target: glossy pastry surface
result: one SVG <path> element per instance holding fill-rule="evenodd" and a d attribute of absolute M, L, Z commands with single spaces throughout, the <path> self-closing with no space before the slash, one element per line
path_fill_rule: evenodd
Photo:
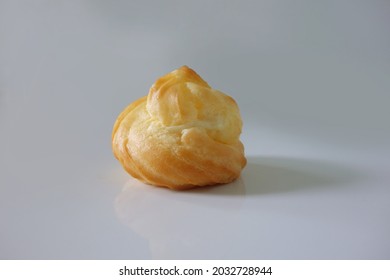
<path fill-rule="evenodd" d="M 178 190 L 202 186 L 226 183 L 230 182 L 239 177 L 246 163 L 243 144 L 239 140 L 242 127 L 242 122 L 237 104 L 231 97 L 219 91 L 213 89 L 194 71 L 186 66 L 182 67 L 158 79 L 151 87 L 148 95 L 132 103 L 120 114 L 115 123 L 112 135 L 112 144 L 115 157 L 120 161 L 126 171 L 134 177 L 146 183 Z"/>

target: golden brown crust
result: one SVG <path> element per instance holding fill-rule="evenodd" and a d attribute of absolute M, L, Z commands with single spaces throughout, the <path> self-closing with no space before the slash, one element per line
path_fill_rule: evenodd
<path fill-rule="evenodd" d="M 150 90 L 148 95 L 130 104 L 118 117 L 114 125 L 112 136 L 112 143 L 114 155 L 121 163 L 126 171 L 134 177 L 149 184 L 180 190 L 201 186 L 228 183 L 238 178 L 246 163 L 243 146 L 239 139 L 241 132 L 242 122 L 237 104 L 232 98 L 219 91 L 213 89 L 194 71 L 185 65 L 157 80 Z"/>

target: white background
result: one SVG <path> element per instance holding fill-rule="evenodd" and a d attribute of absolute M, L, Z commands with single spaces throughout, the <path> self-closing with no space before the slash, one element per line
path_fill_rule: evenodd
<path fill-rule="evenodd" d="M 118 1 L 24 1 L 0 0 L 0 259 L 360 259 L 390 259 L 390 1 Z M 127 104 L 146 94 L 155 79 L 185 64 L 193 68 L 212 86 L 232 96 L 239 104 L 244 123 L 242 138 L 249 162 L 240 179 L 228 185 L 185 192 L 175 192 L 143 185 L 130 178 L 114 158 L 111 151 L 111 130 L 116 117 Z"/>
<path fill-rule="evenodd" d="M 390 260 L 265 260 L 142 260 L 1 260 L 0 265 L 0 276 L 7 280 L 34 279 L 50 280 L 54 278 L 59 280 L 78 279 L 94 279 L 98 280 L 115 279 L 211 279 L 245 279 L 284 280 L 291 279 L 310 280 L 314 278 L 319 280 L 338 279 L 350 279 L 363 280 L 367 279 L 388 280 L 390 273 L 387 269 Z M 270 268 L 271 273 L 255 273 L 264 267 L 267 272 Z M 164 275 L 156 275 L 155 268 L 159 272 L 161 267 Z M 166 275 L 168 271 L 174 272 L 177 268 L 175 276 Z M 254 273 L 244 267 L 261 268 L 256 269 Z M 216 271 L 222 274 L 217 276 L 212 276 Z M 193 275 L 184 275 L 192 270 Z M 125 268 L 128 269 L 124 275 Z M 136 272 L 138 267 L 138 277 Z M 122 268 L 123 275 L 120 274 Z"/>

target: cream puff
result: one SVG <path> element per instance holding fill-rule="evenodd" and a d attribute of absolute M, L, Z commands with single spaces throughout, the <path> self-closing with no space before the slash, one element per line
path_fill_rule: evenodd
<path fill-rule="evenodd" d="M 112 147 L 115 156 L 130 175 L 145 183 L 180 190 L 203 186 L 228 183 L 239 177 L 242 170 L 246 164 L 243 145 L 239 138 L 242 128 L 242 121 L 237 103 L 229 96 L 217 90 L 213 89 L 193 70 L 186 66 L 182 67 L 158 79 L 151 87 L 148 94 L 132 103 L 119 115 L 114 125 L 112 136 Z"/>

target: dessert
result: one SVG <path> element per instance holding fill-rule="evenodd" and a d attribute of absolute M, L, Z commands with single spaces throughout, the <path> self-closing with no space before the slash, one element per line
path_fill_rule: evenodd
<path fill-rule="evenodd" d="M 180 190 L 209 185 L 228 183 L 239 177 L 242 170 L 246 164 L 243 145 L 239 138 L 242 127 L 242 122 L 238 106 L 231 97 L 217 90 L 212 89 L 196 72 L 185 65 L 178 69 L 158 79 L 152 86 L 148 94 L 132 103 L 119 115 L 114 125 L 112 136 L 112 145 L 114 154 L 128 173 L 144 183 Z"/>

